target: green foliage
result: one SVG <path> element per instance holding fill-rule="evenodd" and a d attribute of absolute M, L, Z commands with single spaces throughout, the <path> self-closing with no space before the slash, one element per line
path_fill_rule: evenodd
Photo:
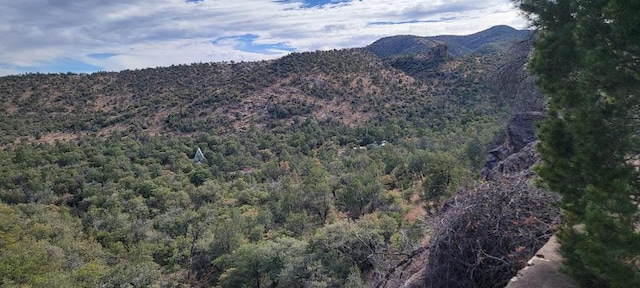
<path fill-rule="evenodd" d="M 38 285 L 42 279 L 50 279 L 63 286 L 116 286 L 131 282 L 141 286 L 165 283 L 193 285 L 254 285 L 259 277 L 262 285 L 302 286 L 307 285 L 330 286 L 354 285 L 364 278 L 359 273 L 383 273 L 386 263 L 419 245 L 422 229 L 414 222 L 399 226 L 409 204 L 400 197 L 445 167 L 451 171 L 451 183 L 446 189 L 453 189 L 464 173 L 454 172 L 463 167 L 449 160 L 461 153 L 465 144 L 455 133 L 430 134 L 429 140 L 408 138 L 394 143 L 353 150 L 351 144 L 340 145 L 339 137 L 358 139 L 369 134 L 374 142 L 380 143 L 385 134 L 383 127 L 349 128 L 331 123 L 301 122 L 290 131 L 278 133 L 255 131 L 224 137 L 205 133 L 197 138 L 116 134 L 108 138 L 88 137 L 76 141 L 41 144 L 24 142 L 8 146 L 0 152 L 0 197 L 6 215 L 2 243 L 11 254 L 1 254 L 0 263 L 9 267 L 3 275 L 4 283 Z M 276 248 L 288 239 L 308 248 L 302 252 L 286 256 L 287 261 L 277 265 L 271 273 L 261 272 L 249 280 L 243 278 L 251 263 L 241 260 L 249 251 Z M 41 232 L 10 224 L 31 218 L 20 207 L 50 210 L 42 223 L 61 218 L 66 228 L 53 228 L 69 236 L 41 236 Z M 197 164 L 191 161 L 194 147 L 198 145 L 207 156 L 207 163 Z M 49 250 L 61 246 L 63 258 L 52 257 Z M 415 147 L 428 147 L 448 152 L 425 152 Z M 362 244 L 362 234 L 371 239 L 368 245 Z M 65 247 L 56 241 L 71 237 Z M 34 241 L 15 241 L 33 236 Z M 374 254 L 366 247 L 377 247 Z M 281 258 L 269 254 L 266 259 Z M 342 220 L 346 215 L 353 221 Z"/>
<path fill-rule="evenodd" d="M 219 282 L 222 287 L 263 287 L 268 286 L 275 287 L 279 287 L 279 283 L 285 281 L 291 281 L 286 272 L 292 273 L 294 271 L 284 271 L 287 269 L 293 269 L 301 264 L 303 256 L 306 251 L 307 242 L 290 238 L 276 238 L 276 239 L 263 242 L 245 244 L 239 247 L 227 256 L 218 258 L 214 263 L 223 266 L 225 271 L 220 277 Z"/>
<path fill-rule="evenodd" d="M 417 151 L 409 157 L 408 169 L 414 179 L 421 181 L 421 190 L 420 195 L 425 205 L 426 210 L 430 213 L 436 211 L 440 205 L 442 201 L 450 196 L 457 183 L 463 176 L 457 160 L 448 153 L 420 151 Z"/>
<path fill-rule="evenodd" d="M 207 179 L 211 177 L 211 174 L 209 170 L 205 169 L 196 169 L 198 170 L 192 172 L 190 175 L 190 182 L 196 186 L 199 186 L 203 184 Z"/>
<path fill-rule="evenodd" d="M 0 286 L 34 286 L 87 287 L 158 286 L 237 286 L 324 287 L 376 285 L 393 265 L 419 246 L 424 232 L 420 220 L 408 220 L 408 211 L 416 207 L 414 194 L 437 202 L 472 174 L 464 155 L 470 138 L 487 139 L 497 128 L 507 108 L 495 100 L 496 93 L 483 80 L 492 62 L 485 59 L 444 57 L 434 66 L 410 57 L 397 60 L 406 71 L 359 49 L 295 53 L 276 60 L 245 63 L 205 63 L 111 73 L 9 76 L 0 80 L 0 212 Z M 207 160 L 198 165 L 192 161 L 195 147 L 200 147 Z M 416 77 L 406 74 L 414 68 Z"/>
<path fill-rule="evenodd" d="M 67 209 L 49 205 L 27 205 L 23 204 L 10 206 L 0 203 L 0 228 L 0 285 L 5 286 L 14 286 L 31 285 L 35 287 L 67 286 L 82 287 L 92 287 L 103 276 L 108 268 L 102 259 L 107 256 L 100 246 L 92 239 L 83 234 L 79 219 L 69 215 Z"/>
<path fill-rule="evenodd" d="M 531 16 L 533 23 L 539 30 L 530 67 L 538 75 L 540 87 L 546 92 L 549 118 L 542 125 L 539 135 L 542 143 L 538 146 L 544 161 L 539 170 L 540 174 L 550 188 L 564 196 L 561 205 L 564 215 L 564 224 L 559 234 L 562 245 L 562 252 L 566 259 L 566 271 L 584 287 L 636 287 L 640 285 L 640 271 L 637 261 L 640 250 L 640 235 L 638 231 L 638 176 L 632 162 L 637 155 L 638 140 L 637 133 L 638 95 L 640 79 L 637 57 L 640 40 L 640 21 L 636 15 L 640 10 L 637 1 L 556 1 L 523 1 L 520 7 Z"/>
<path fill-rule="evenodd" d="M 467 143 L 464 149 L 464 154 L 471 164 L 472 170 L 479 171 L 482 166 L 486 156 L 485 149 L 483 146 L 481 141 L 476 137 L 474 137 Z"/>
<path fill-rule="evenodd" d="M 345 158 L 346 174 L 340 177 L 340 188 L 336 193 L 336 204 L 338 208 L 348 213 L 351 218 L 358 218 L 366 213 L 370 213 L 376 210 L 382 204 L 381 193 L 384 187 L 380 181 L 381 172 L 380 165 L 365 155 L 356 155 L 352 158 Z"/>
<path fill-rule="evenodd" d="M 412 229 L 410 233 L 400 232 L 399 220 L 406 211 L 399 192 L 388 187 L 402 187 L 392 175 L 406 166 L 410 154 L 404 145 L 373 146 L 370 150 L 353 150 L 330 140 L 304 154 L 294 146 L 287 145 L 307 136 L 306 132 L 277 135 L 253 132 L 251 136 L 224 138 L 204 135 L 195 139 L 140 135 L 127 138 L 88 138 L 75 142 L 60 142 L 54 145 L 21 143 L 0 151 L 0 195 L 2 202 L 2 244 L 6 253 L 1 255 L 4 283 L 38 285 L 42 279 L 49 279 L 63 286 L 118 286 L 128 283 L 144 286 L 161 283 L 227 285 L 253 285 L 258 277 L 262 286 L 277 283 L 284 286 L 325 285 L 330 286 L 360 283 L 359 273 L 382 272 L 385 262 L 396 257 L 385 251 L 408 251 L 420 242 L 421 230 Z M 303 247 L 315 242 L 313 251 L 306 249 L 285 251 L 286 256 L 267 254 L 265 259 L 290 259 L 275 266 L 271 272 L 260 271 L 247 281 L 245 271 L 255 264 L 248 253 L 258 251 L 272 252 L 292 241 Z M 196 165 L 191 159 L 194 146 L 201 146 L 208 155 L 219 153 L 227 156 Z M 61 222 L 50 229 L 27 229 L 30 219 L 43 213 L 48 216 L 37 216 L 43 224 Z M 228 172 L 228 162 L 239 163 L 243 169 Z M 72 154 L 85 155 L 72 161 L 59 161 Z M 347 212 L 356 222 L 339 220 Z M 371 245 L 362 246 L 362 235 L 367 235 Z M 372 244 L 378 249 L 373 255 L 368 249 Z M 284 142 L 276 143 L 275 137 L 282 137 Z M 325 128 L 308 130 L 313 134 Z M 409 175 L 401 181 L 414 181 Z M 408 140 L 405 146 L 417 146 Z M 51 249 L 60 252 L 52 257 Z"/>
<path fill-rule="evenodd" d="M 101 286 L 110 287 L 121 287 L 125 286 L 136 287 L 149 287 L 159 282 L 158 280 L 159 272 L 157 264 L 151 261 L 142 261 L 135 263 L 130 263 L 126 262 L 115 266 L 108 270 L 109 273 L 103 277 Z"/>
<path fill-rule="evenodd" d="M 370 214 L 357 220 L 344 220 L 326 226 L 316 232 L 310 240 L 310 254 L 312 261 L 319 261 L 327 274 L 333 276 L 332 281 L 339 281 L 339 286 L 352 284 L 357 281 L 360 273 L 371 273 L 378 277 L 385 273 L 391 255 L 383 251 L 398 251 L 391 243 L 392 234 L 398 229 L 398 222 L 391 217 L 379 214 Z M 337 284 L 328 281 L 329 287 Z"/>

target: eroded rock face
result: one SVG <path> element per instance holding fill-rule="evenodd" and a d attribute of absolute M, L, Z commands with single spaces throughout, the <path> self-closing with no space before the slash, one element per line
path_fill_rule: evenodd
<path fill-rule="evenodd" d="M 518 151 L 528 144 L 536 140 L 536 122 L 544 118 L 546 114 L 539 112 L 531 111 L 529 112 L 525 112 L 519 113 L 513 116 L 508 123 L 506 128 L 507 132 L 507 138 L 505 144 L 508 145 L 509 149 L 513 151 Z"/>
<path fill-rule="evenodd" d="M 535 150 L 535 146 L 539 141 L 535 141 L 529 143 L 517 152 L 512 154 L 501 160 L 496 162 L 496 163 L 491 169 L 483 170 L 482 175 L 482 179 L 486 181 L 496 181 L 507 176 L 512 176 L 516 175 L 528 178 L 531 174 L 530 167 L 542 160 Z"/>
<path fill-rule="evenodd" d="M 503 144 L 489 151 L 483 168 L 481 172 L 481 179 L 486 181 L 491 180 L 496 180 L 505 175 L 523 172 L 526 173 L 531 166 L 540 161 L 539 156 L 535 153 L 536 135 L 536 122 L 544 118 L 544 113 L 531 111 L 519 113 L 513 116 L 509 121 L 506 127 L 506 138 Z"/>

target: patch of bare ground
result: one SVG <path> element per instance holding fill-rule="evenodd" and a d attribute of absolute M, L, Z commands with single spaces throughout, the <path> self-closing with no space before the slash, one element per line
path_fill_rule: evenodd
<path fill-rule="evenodd" d="M 5 104 L 4 102 L 5 110 L 7 115 L 13 115 L 17 112 L 18 108 L 18 106 L 16 103 L 15 98 L 9 98 L 11 99 L 6 99 Z M 18 101 L 21 101 L 27 99 L 33 94 L 32 90 L 27 90 L 21 94 L 18 98 Z"/>
<path fill-rule="evenodd" d="M 241 102 L 236 105 L 227 106 L 216 109 L 215 114 L 240 115 L 240 117 L 234 124 L 235 130 L 246 130 L 251 123 L 252 116 L 268 116 L 267 112 L 270 107 L 276 104 L 295 100 L 312 105 L 316 108 L 311 112 L 311 116 L 319 120 L 332 119 L 336 119 L 347 125 L 356 125 L 364 123 L 373 116 L 373 113 L 366 113 L 362 112 L 356 107 L 346 104 L 340 99 L 335 99 L 331 100 L 318 98 L 307 94 L 296 87 L 291 87 L 290 82 L 293 81 L 292 77 L 288 77 L 258 92 L 247 95 Z M 283 119 L 284 122 L 290 124 L 294 120 L 290 119 Z M 318 79 L 329 81 L 326 77 L 318 76 Z M 261 122 L 256 124 L 261 126 Z"/>
<path fill-rule="evenodd" d="M 18 100 L 21 101 L 27 100 L 27 99 L 33 95 L 33 91 L 31 90 L 27 90 L 25 91 L 19 96 Z"/>
<path fill-rule="evenodd" d="M 130 93 L 123 94 L 110 95 L 104 94 L 99 94 L 93 102 L 94 108 L 99 111 L 103 111 L 107 112 L 119 109 L 123 109 L 129 105 L 130 99 L 132 99 L 134 95 Z"/>
<path fill-rule="evenodd" d="M 63 132 L 52 132 L 54 133 L 43 134 L 39 139 L 35 139 L 35 138 L 31 136 L 25 139 L 27 142 L 34 143 L 45 143 L 52 144 L 58 141 L 65 142 L 77 139 L 80 135 L 75 133 Z M 20 143 L 24 138 L 17 138 L 14 140 L 14 144 Z"/>
<path fill-rule="evenodd" d="M 7 115 L 14 115 L 17 111 L 17 105 L 12 101 L 10 100 L 5 103 L 6 110 L 5 108 Z"/>
<path fill-rule="evenodd" d="M 291 81 L 291 77 L 288 77 L 260 91 L 248 95 L 237 105 L 228 110 L 226 113 L 230 115 L 236 114 L 241 115 L 240 119 L 234 122 L 234 128 L 237 130 L 245 130 L 250 126 L 252 116 L 260 117 L 261 115 L 265 115 L 270 106 L 283 101 L 297 99 L 311 103 L 308 98 L 303 92 L 296 88 L 287 85 Z M 216 110 L 216 114 L 225 113 L 224 110 L 230 107 L 223 107 Z M 257 124 L 261 126 L 261 123 L 255 123 Z"/>
<path fill-rule="evenodd" d="M 415 221 L 417 219 L 422 218 L 424 217 L 426 212 L 425 211 L 423 206 L 423 202 L 421 201 L 420 196 L 416 193 L 414 193 L 410 198 L 409 204 L 410 208 L 403 218 L 405 222 Z"/>
<path fill-rule="evenodd" d="M 166 109 L 161 109 L 155 113 L 148 123 L 149 125 L 148 129 L 146 131 L 152 134 L 161 134 L 162 130 L 163 123 L 170 113 L 177 109 L 173 108 L 175 109 L 168 108 L 164 108 Z"/>
<path fill-rule="evenodd" d="M 441 66 L 446 70 L 454 70 L 462 63 L 459 61 L 447 61 Z"/>
<path fill-rule="evenodd" d="M 67 142 L 75 140 L 81 137 L 90 135 L 90 132 L 83 131 L 79 133 L 67 132 L 61 132 L 57 131 L 59 132 L 55 132 L 44 134 L 39 138 L 37 140 L 34 136 L 16 138 L 13 143 L 16 144 L 20 143 L 21 141 L 25 141 L 31 143 L 42 143 L 53 144 L 56 142 Z M 97 134 L 98 137 L 107 137 L 117 131 L 120 132 L 124 132 L 128 130 L 131 126 L 120 124 L 111 126 L 101 130 Z M 152 130 L 147 130 L 147 134 L 155 135 L 159 134 Z"/>
<path fill-rule="evenodd" d="M 96 110 L 109 111 L 113 109 L 112 105 L 109 105 L 109 101 L 110 102 L 112 98 L 103 96 L 98 96 L 94 101 L 94 108 L 95 106 Z"/>
<path fill-rule="evenodd" d="M 358 109 L 349 105 L 345 105 L 339 101 L 331 101 L 324 104 L 322 109 L 318 109 L 312 113 L 314 117 L 320 120 L 331 119 L 329 118 L 338 120 L 343 123 L 350 126 L 354 126 L 365 123 L 369 119 L 373 116 L 373 113 L 369 113 L 358 111 Z"/>
<path fill-rule="evenodd" d="M 115 132 L 122 132 L 127 131 L 130 126 L 128 125 L 121 124 L 117 124 L 117 125 L 110 126 L 101 130 L 98 134 L 101 137 L 106 137 L 114 133 Z"/>

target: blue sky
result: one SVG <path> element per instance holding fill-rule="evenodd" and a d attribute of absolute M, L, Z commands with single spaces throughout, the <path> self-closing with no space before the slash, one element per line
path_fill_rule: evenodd
<path fill-rule="evenodd" d="M 380 38 L 393 35 L 413 35 L 426 36 L 446 34 L 469 34 L 497 25 L 508 25 L 518 28 L 526 28 L 526 23 L 509 0 L 449 1 L 378 0 L 115 0 L 22 0 L 3 2 L 0 6 L 0 76 L 33 72 L 65 72 L 88 73 L 98 71 L 114 71 L 200 62 L 237 61 L 250 61 L 276 58 L 294 52 L 336 49 L 365 46 Z"/>
<path fill-rule="evenodd" d="M 239 51 L 241 51 L 261 54 L 268 55 L 273 54 L 280 55 L 283 51 L 292 52 L 296 50 L 295 48 L 291 47 L 285 42 L 260 44 L 256 42 L 259 40 L 259 36 L 254 34 L 243 34 L 245 35 L 229 36 L 225 36 L 214 39 L 211 43 L 217 45 L 226 41 L 229 41 L 233 43 L 233 48 Z M 195 0 L 189 0 L 192 1 L 197 1 Z M 196 0 L 201 1 L 203 0 Z"/>

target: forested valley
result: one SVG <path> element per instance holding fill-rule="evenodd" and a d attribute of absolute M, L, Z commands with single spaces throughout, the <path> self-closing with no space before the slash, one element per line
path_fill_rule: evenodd
<path fill-rule="evenodd" d="M 9 287 L 380 287 L 426 246 L 445 201 L 461 189 L 475 187 L 489 147 L 503 142 L 506 120 L 517 111 L 542 110 L 542 102 L 522 69 L 529 51 L 530 32 L 501 26 L 468 36 L 431 38 L 407 36 L 388 37 L 365 48 L 295 53 L 279 59 L 256 62 L 199 63 L 140 70 L 86 74 L 31 74 L 0 77 L 0 286 Z M 193 159 L 200 148 L 205 159 Z"/>

